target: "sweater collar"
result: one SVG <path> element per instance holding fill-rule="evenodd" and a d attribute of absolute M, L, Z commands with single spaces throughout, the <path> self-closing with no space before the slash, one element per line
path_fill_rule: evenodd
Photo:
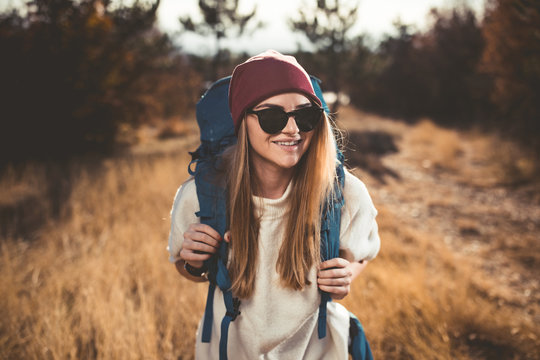
<path fill-rule="evenodd" d="M 291 191 L 292 185 L 292 181 L 290 181 L 285 191 L 281 197 L 276 199 L 270 199 L 262 197 L 257 196 L 253 196 L 254 205 L 256 215 L 262 219 L 273 218 L 278 218 L 283 216 L 287 212 L 288 198 Z"/>

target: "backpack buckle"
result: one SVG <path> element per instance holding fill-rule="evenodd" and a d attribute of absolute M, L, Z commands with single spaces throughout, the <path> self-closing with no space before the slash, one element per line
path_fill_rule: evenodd
<path fill-rule="evenodd" d="M 233 297 L 233 311 L 231 312 L 227 310 L 226 315 L 227 316 L 231 317 L 231 321 L 234 321 L 237 317 L 237 316 L 241 314 L 241 313 L 239 310 L 240 305 L 241 303 L 240 299 L 235 297 L 234 299 Z"/>

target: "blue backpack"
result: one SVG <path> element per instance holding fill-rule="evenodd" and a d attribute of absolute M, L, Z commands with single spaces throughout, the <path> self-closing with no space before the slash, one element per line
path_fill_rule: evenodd
<path fill-rule="evenodd" d="M 188 167 L 189 173 L 194 176 L 200 209 L 196 214 L 202 223 L 211 226 L 223 237 L 227 229 L 227 194 L 224 182 L 219 180 L 218 172 L 221 167 L 221 154 L 228 147 L 236 143 L 236 137 L 232 118 L 230 114 L 228 103 L 230 76 L 221 79 L 212 84 L 196 105 L 196 116 L 201 135 L 201 143 L 196 151 L 190 152 L 192 159 Z M 230 277 L 226 266 L 228 257 L 228 244 L 222 240 L 218 251 L 213 257 L 205 262 L 209 283 L 202 333 L 202 342 L 210 342 L 213 319 L 213 307 L 215 288 L 219 287 L 223 294 L 226 312 L 221 324 L 221 336 L 219 346 L 220 360 L 227 360 L 228 325 L 240 314 L 240 300 L 232 295 Z M 343 155 L 338 151 L 338 165 L 336 169 L 337 180 L 335 186 L 336 197 L 331 200 L 321 218 L 321 256 L 323 261 L 339 256 L 339 242 L 341 211 L 344 201 L 341 190 L 344 184 Z M 373 360 L 372 353 L 359 320 L 351 312 L 350 317 L 350 341 L 349 352 L 354 360 Z M 321 299 L 318 322 L 318 335 L 320 339 L 326 337 L 326 312 L 327 304 L 331 299 L 329 294 L 321 291 Z M 323 98 L 318 79 L 312 76 L 311 81 L 315 91 L 328 114 L 329 110 Z M 195 170 L 191 168 L 195 163 Z"/>

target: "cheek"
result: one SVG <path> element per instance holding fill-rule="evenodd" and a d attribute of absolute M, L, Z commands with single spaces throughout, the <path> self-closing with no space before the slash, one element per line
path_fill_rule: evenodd
<path fill-rule="evenodd" d="M 250 147 L 259 152 L 264 151 L 265 147 L 268 147 L 269 141 L 269 135 L 264 132 L 257 123 L 254 123 L 253 119 L 248 119 L 247 124 L 246 122 L 247 128 L 247 134 L 248 140 Z"/>
<path fill-rule="evenodd" d="M 266 134 L 260 127 L 257 120 L 254 116 L 248 116 L 245 120 L 246 122 L 246 126 L 247 130 L 248 138 L 250 141 L 254 141 L 261 138 Z"/>

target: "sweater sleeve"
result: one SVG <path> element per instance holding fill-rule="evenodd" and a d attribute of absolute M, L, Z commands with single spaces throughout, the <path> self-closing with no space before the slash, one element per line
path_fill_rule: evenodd
<path fill-rule="evenodd" d="M 169 262 L 174 263 L 180 259 L 179 254 L 184 240 L 183 235 L 188 228 L 190 224 L 199 223 L 200 219 L 195 214 L 199 209 L 199 204 L 196 192 L 196 187 L 194 179 L 190 178 L 183 184 L 178 189 L 174 200 L 170 216 L 171 218 L 171 226 L 169 236 L 167 249 L 169 253 Z"/>
<path fill-rule="evenodd" d="M 355 261 L 366 260 L 371 260 L 376 257 L 380 248 L 380 239 L 378 233 L 378 227 L 375 218 L 377 213 L 370 196 L 364 183 L 349 172 L 345 170 L 345 179 L 344 192 L 345 204 L 342 209 L 340 239 L 340 248 L 349 250 L 353 255 Z"/>

